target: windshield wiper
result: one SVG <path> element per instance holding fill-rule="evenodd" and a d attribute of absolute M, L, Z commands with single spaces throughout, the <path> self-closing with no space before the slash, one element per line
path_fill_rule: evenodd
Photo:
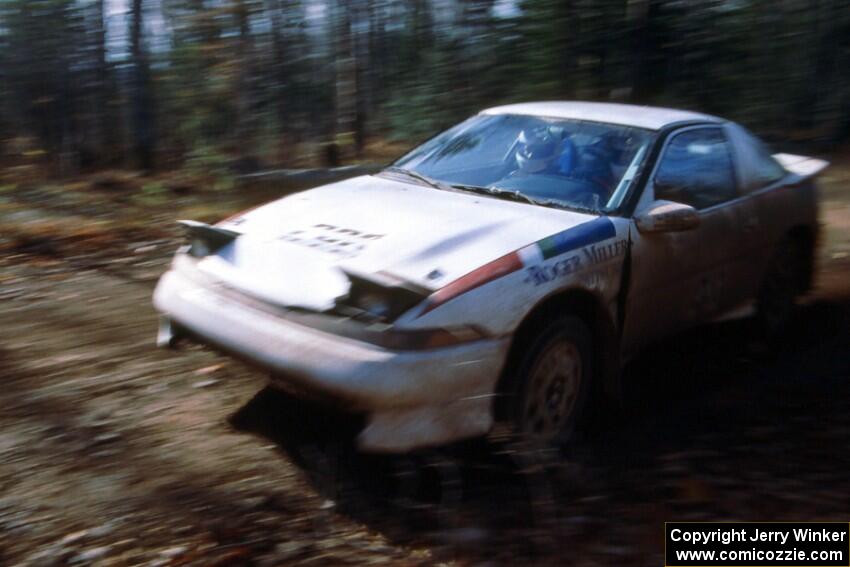
<path fill-rule="evenodd" d="M 451 188 L 437 181 L 415 171 L 395 166 L 390 166 L 382 170 L 382 172 L 388 172 L 401 174 L 424 183 L 433 188 L 444 190 Z"/>
<path fill-rule="evenodd" d="M 458 184 L 452 184 L 451 187 L 462 190 L 489 195 L 499 198 L 508 198 L 512 200 L 525 202 L 536 205 L 544 205 L 552 204 L 552 201 L 548 201 L 538 200 L 522 193 L 518 190 L 508 190 L 495 187 L 488 187 L 472 185 Z"/>
<path fill-rule="evenodd" d="M 452 184 L 451 187 L 462 190 L 493 196 L 499 198 L 508 198 L 512 200 L 526 202 L 537 206 L 552 207 L 594 214 L 600 214 L 599 210 L 574 204 L 568 204 L 558 200 L 548 199 L 535 199 L 517 190 L 508 190 L 496 187 L 488 187 L 460 184 Z"/>

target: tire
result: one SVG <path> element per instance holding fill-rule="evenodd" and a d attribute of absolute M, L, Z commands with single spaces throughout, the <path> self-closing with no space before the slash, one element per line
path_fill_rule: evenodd
<path fill-rule="evenodd" d="M 514 383 L 513 401 L 510 413 L 512 431 L 522 443 L 536 448 L 563 450 L 572 438 L 588 403 L 591 390 L 593 350 L 591 333 L 587 325 L 576 316 L 565 316 L 549 320 L 531 341 L 520 361 Z"/>
<path fill-rule="evenodd" d="M 756 319 L 760 330 L 770 342 L 777 340 L 785 335 L 793 318 L 796 306 L 796 300 L 801 293 L 806 276 L 806 252 L 801 240 L 788 237 L 779 244 L 770 261 L 759 289 L 756 305 Z"/>

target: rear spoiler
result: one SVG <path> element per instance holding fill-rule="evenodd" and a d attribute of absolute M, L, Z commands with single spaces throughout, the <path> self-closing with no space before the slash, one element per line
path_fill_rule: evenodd
<path fill-rule="evenodd" d="M 241 233 L 230 230 L 206 224 L 201 222 L 189 220 L 179 220 L 178 224 L 182 226 L 186 231 L 191 243 L 190 254 L 200 257 L 213 253 L 217 250 L 236 239 Z"/>
<path fill-rule="evenodd" d="M 803 178 L 815 176 L 828 166 L 830 162 L 816 158 L 790 154 L 781 153 L 772 155 L 786 170 Z"/>

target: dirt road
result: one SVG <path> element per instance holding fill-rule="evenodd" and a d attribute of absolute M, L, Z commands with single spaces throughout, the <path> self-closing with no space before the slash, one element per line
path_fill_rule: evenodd
<path fill-rule="evenodd" d="M 174 242 L 167 239 L 135 243 L 127 253 L 140 261 L 115 265 L 27 253 L 0 257 L 0 565 L 230 565 L 420 563 L 534 560 L 565 561 L 575 565 L 659 565 L 662 561 L 664 520 L 849 520 L 850 504 L 850 260 L 846 254 L 848 206 L 842 194 L 828 193 L 828 240 L 816 291 L 802 310 L 789 346 L 777 355 L 753 338 L 746 320 L 702 328 L 648 352 L 627 369 L 627 405 L 609 415 L 580 443 L 570 461 L 543 465 L 490 444 L 474 443 L 410 459 L 378 459 L 353 455 L 327 431 L 335 431 L 336 418 L 265 389 L 262 374 L 195 346 L 177 355 L 153 348 L 156 317 L 149 303 L 155 276 L 164 269 Z"/>

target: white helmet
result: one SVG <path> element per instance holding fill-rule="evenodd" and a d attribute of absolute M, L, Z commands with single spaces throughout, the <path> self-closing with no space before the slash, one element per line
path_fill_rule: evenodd
<path fill-rule="evenodd" d="M 516 153 L 516 161 L 520 171 L 530 173 L 537 173 L 542 171 L 553 164 L 559 155 L 559 141 L 546 129 L 534 129 L 530 130 L 523 130 L 517 138 L 518 146 Z"/>

